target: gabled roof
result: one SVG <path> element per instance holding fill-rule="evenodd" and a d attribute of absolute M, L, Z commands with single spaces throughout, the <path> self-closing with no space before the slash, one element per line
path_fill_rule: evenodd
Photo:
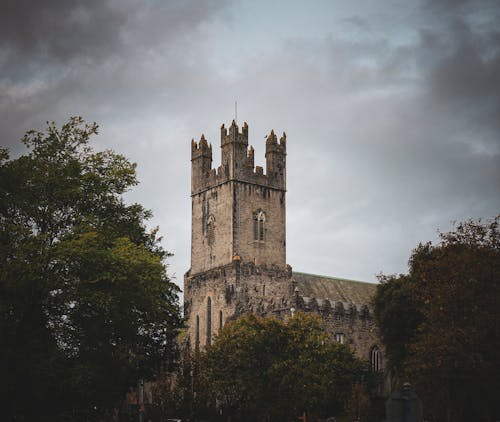
<path fill-rule="evenodd" d="M 345 279 L 309 274 L 297 272 L 293 272 L 292 275 L 301 296 L 312 297 L 319 299 L 328 299 L 335 302 L 339 301 L 347 303 L 353 303 L 359 305 L 369 305 L 376 289 L 377 284 L 350 280 Z"/>

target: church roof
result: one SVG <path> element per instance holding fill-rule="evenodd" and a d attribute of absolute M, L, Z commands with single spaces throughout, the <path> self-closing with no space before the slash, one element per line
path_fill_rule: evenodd
<path fill-rule="evenodd" d="M 309 297 L 313 297 L 317 299 L 328 299 L 335 302 L 339 301 L 347 303 L 353 303 L 359 305 L 369 305 L 376 289 L 377 284 L 324 276 L 297 272 L 294 271 L 292 275 L 301 296 Z"/>

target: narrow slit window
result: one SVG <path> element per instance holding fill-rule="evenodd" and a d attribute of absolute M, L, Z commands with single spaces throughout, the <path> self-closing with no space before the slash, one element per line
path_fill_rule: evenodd
<path fill-rule="evenodd" d="M 211 330 L 212 326 L 211 315 L 211 299 L 209 296 L 207 299 L 207 318 L 206 337 L 206 344 L 209 345 L 211 344 Z"/>
<path fill-rule="evenodd" d="M 199 349 L 200 339 L 200 319 L 198 315 L 196 317 L 196 324 L 195 343 L 195 347 L 197 351 Z"/>

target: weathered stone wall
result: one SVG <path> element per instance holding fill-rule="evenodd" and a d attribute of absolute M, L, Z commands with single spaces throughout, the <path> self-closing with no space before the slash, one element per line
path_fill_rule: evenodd
<path fill-rule="evenodd" d="M 251 263 L 245 264 L 236 259 L 232 264 L 220 267 L 192 276 L 186 274 L 184 286 L 185 302 L 184 308 L 188 321 L 188 334 L 192 347 L 203 346 L 208 343 L 209 331 L 212 339 L 227 321 L 247 313 L 252 313 L 263 316 L 268 315 L 278 315 L 291 307 L 289 300 L 292 296 L 291 268 L 289 267 L 284 270 L 276 266 L 257 266 Z M 210 297 L 210 307 L 207 305 Z"/>
<path fill-rule="evenodd" d="M 235 251 L 244 263 L 253 263 L 257 265 L 275 265 L 283 269 L 286 267 L 285 196 L 285 192 L 264 186 L 245 183 L 237 183 L 234 188 L 235 214 L 235 223 L 234 227 L 235 233 Z M 255 239 L 254 227 L 256 216 L 261 211 L 265 214 L 264 231 L 264 240 Z"/>
<path fill-rule="evenodd" d="M 369 360 L 372 348 L 376 346 L 382 351 L 378 328 L 374 319 L 372 310 L 366 305 L 361 305 L 302 297 L 299 292 L 294 292 L 294 284 L 290 266 L 283 270 L 276 266 L 260 266 L 233 261 L 233 263 L 186 279 L 185 286 L 185 311 L 192 323 L 189 323 L 188 332 L 192 347 L 196 347 L 196 338 L 201 347 L 207 345 L 208 321 L 211 321 L 210 331 L 212 340 L 226 322 L 247 313 L 263 316 L 274 316 L 287 321 L 295 312 L 318 313 L 323 319 L 326 331 L 334 339 L 350 346 L 358 357 Z M 211 318 L 208 317 L 208 297 L 211 303 Z"/>
<path fill-rule="evenodd" d="M 185 277 L 184 290 L 185 300 L 184 311 L 188 321 L 188 336 L 192 347 L 204 346 L 207 344 L 208 312 L 208 298 L 210 298 L 211 304 L 211 328 L 212 336 L 216 335 L 220 328 L 220 316 L 222 313 L 222 324 L 235 314 L 235 306 L 231 299 L 235 290 L 236 284 L 231 265 L 227 265 L 192 277 Z"/>
<path fill-rule="evenodd" d="M 192 196 L 192 231 L 191 254 L 191 273 L 195 274 L 206 271 L 210 269 L 229 264 L 232 262 L 233 249 L 233 222 L 232 215 L 233 213 L 231 205 L 232 201 L 232 183 L 228 182 Z M 214 228 L 209 228 L 211 224 Z"/>

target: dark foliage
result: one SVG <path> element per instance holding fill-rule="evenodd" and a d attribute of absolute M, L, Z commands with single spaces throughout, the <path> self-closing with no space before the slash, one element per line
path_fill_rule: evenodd
<path fill-rule="evenodd" d="M 498 227 L 500 216 L 490 221 L 468 221 L 458 224 L 453 232 L 440 234 L 441 241 L 438 245 L 426 244 L 418 246 L 413 252 L 409 262 L 409 275 L 383 277 L 375 299 L 376 316 L 379 322 L 392 367 L 401 382 L 405 377 L 413 384 L 422 398 L 429 419 L 439 421 L 487 421 L 499 419 L 500 409 L 496 396 L 500 388 L 500 329 L 500 238 Z"/>
<path fill-rule="evenodd" d="M 138 377 L 152 377 L 159 364 L 171 362 L 175 352 L 176 336 L 180 323 L 177 288 L 167 277 L 164 260 L 169 255 L 161 247 L 155 230 L 149 231 L 144 224 L 151 214 L 138 204 L 126 205 L 121 195 L 137 183 L 134 164 L 112 151 L 92 152 L 88 139 L 97 132 L 97 126 L 85 124 L 81 118 L 71 118 L 61 129 L 50 123 L 45 133 L 29 131 L 23 139 L 30 152 L 16 159 L 9 159 L 7 150 L 0 151 L 0 345 L 2 416 L 3 420 L 87 420 L 109 414 L 123 396 L 128 386 L 136 383 Z"/>

